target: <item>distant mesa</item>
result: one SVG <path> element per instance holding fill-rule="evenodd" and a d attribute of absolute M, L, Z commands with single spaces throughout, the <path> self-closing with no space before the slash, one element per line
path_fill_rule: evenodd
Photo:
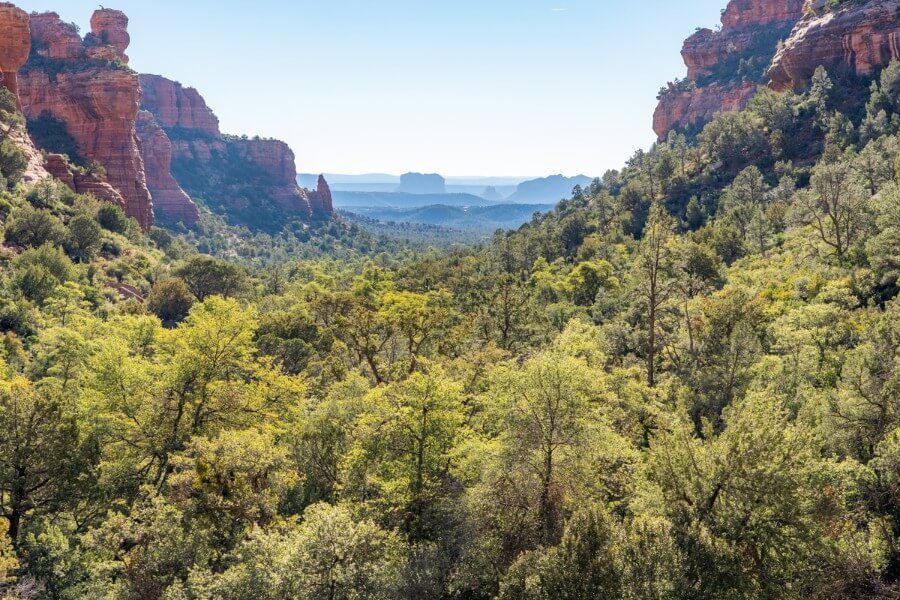
<path fill-rule="evenodd" d="M 418 194 L 442 194 L 446 193 L 446 181 L 440 174 L 426 174 L 409 172 L 401 176 L 401 182 L 397 191 L 401 193 Z"/>
<path fill-rule="evenodd" d="M 544 178 L 536 179 L 521 183 L 514 194 L 508 198 L 505 202 L 520 204 L 530 204 L 555 203 L 562 199 L 571 197 L 573 189 L 577 186 L 585 187 L 592 182 L 592 178 L 582 175 L 571 177 L 566 177 L 562 175 L 555 175 Z"/>
<path fill-rule="evenodd" d="M 497 191 L 496 187 L 492 186 L 487 186 L 480 196 L 483 198 L 490 201 L 499 201 L 503 199 L 503 196 Z"/>

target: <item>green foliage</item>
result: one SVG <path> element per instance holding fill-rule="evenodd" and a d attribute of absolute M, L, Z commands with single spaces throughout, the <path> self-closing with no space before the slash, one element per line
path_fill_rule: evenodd
<path fill-rule="evenodd" d="M 12 212 L 7 221 L 4 233 L 4 238 L 8 243 L 26 247 L 37 247 L 45 244 L 60 245 L 66 237 L 66 231 L 60 219 L 46 209 L 36 208 L 29 204 Z"/>
<path fill-rule="evenodd" d="M 184 281 L 177 278 L 171 278 L 159 282 L 153 287 L 147 299 L 147 309 L 161 319 L 165 325 L 175 325 L 181 322 L 188 314 L 196 299 Z"/>
<path fill-rule="evenodd" d="M 102 203 L 98 209 L 97 214 L 97 222 L 105 229 L 117 233 L 122 233 L 126 232 L 128 220 L 122 208 L 116 205 L 108 203 Z"/>
<path fill-rule="evenodd" d="M 47 244 L 25 251 L 13 261 L 13 279 L 16 287 L 27 299 L 42 305 L 59 284 L 72 280 L 76 273 L 74 265 L 65 253 L 59 248 Z"/>
<path fill-rule="evenodd" d="M 181 279 L 192 293 L 201 301 L 212 295 L 231 296 L 240 291 L 245 281 L 245 275 L 241 268 L 232 264 L 206 256 L 196 256 L 189 259 L 174 271 L 175 275 Z"/>
<path fill-rule="evenodd" d="M 20 181 L 28 165 L 27 160 L 23 152 L 14 141 L 7 137 L 0 141 L 0 174 L 9 186 L 14 185 Z"/>
<path fill-rule="evenodd" d="M 85 214 L 81 214 L 71 219 L 68 224 L 68 236 L 66 242 L 66 246 L 71 256 L 79 262 L 89 262 L 97 253 L 101 247 L 102 235 L 101 227 L 93 217 Z"/>

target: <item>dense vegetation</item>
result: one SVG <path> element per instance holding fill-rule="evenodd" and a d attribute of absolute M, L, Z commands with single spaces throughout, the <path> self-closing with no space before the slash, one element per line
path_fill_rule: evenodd
<path fill-rule="evenodd" d="M 546 599 L 891 598 L 900 595 L 900 240 L 900 66 L 892 65 L 862 102 L 820 70 L 807 93 L 778 95 L 763 90 L 744 113 L 720 115 L 693 140 L 677 133 L 515 232 L 498 234 L 486 248 L 426 253 L 376 254 L 378 247 L 353 248 L 339 259 L 295 260 L 287 236 L 267 255 L 228 261 L 196 253 L 198 240 L 217 243 L 220 256 L 243 246 L 221 225 L 179 235 L 155 229 L 146 237 L 118 211 L 49 183 L 11 187 L 0 198 L 6 244 L 0 256 L 0 586 L 6 598 L 225 599 Z"/>

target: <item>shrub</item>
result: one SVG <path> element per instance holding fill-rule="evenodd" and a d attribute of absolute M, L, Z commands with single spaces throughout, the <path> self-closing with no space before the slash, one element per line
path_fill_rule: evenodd
<path fill-rule="evenodd" d="M 116 205 L 108 203 L 103 203 L 99 208 L 97 212 L 97 221 L 103 228 L 113 232 L 122 234 L 126 231 L 128 223 L 128 219 L 122 208 Z"/>
<path fill-rule="evenodd" d="M 192 293 L 201 301 L 210 296 L 219 295 L 226 297 L 236 294 L 245 286 L 246 274 L 240 267 L 209 256 L 199 255 L 191 258 L 178 268 L 175 274 L 185 282 Z"/>
<path fill-rule="evenodd" d="M 35 184 L 28 192 L 26 196 L 29 202 L 35 207 L 53 209 L 59 209 L 65 206 L 73 206 L 79 196 L 66 185 L 60 182 L 48 179 Z"/>
<path fill-rule="evenodd" d="M 165 325 L 171 326 L 183 320 L 188 314 L 196 299 L 184 281 L 176 277 L 158 282 L 152 289 L 147 299 L 147 308 L 161 319 Z"/>
<path fill-rule="evenodd" d="M 68 227 L 69 232 L 67 243 L 67 247 L 71 256 L 76 260 L 82 262 L 90 261 L 97 253 L 100 248 L 102 239 L 102 231 L 100 225 L 91 217 L 87 215 L 79 215 L 70 220 Z"/>
<path fill-rule="evenodd" d="M 17 119 L 18 115 L 18 108 L 15 95 L 4 87 L 0 86 L 0 117 L 5 123 L 9 124 L 20 121 L 21 117 Z"/>
<path fill-rule="evenodd" d="M 5 234 L 5 240 L 9 243 L 26 247 L 36 247 L 46 244 L 58 245 L 66 238 L 66 231 L 62 221 L 48 210 L 35 208 L 27 205 L 12 212 L 6 225 Z"/>
<path fill-rule="evenodd" d="M 148 235 L 158 248 L 164 251 L 170 247 L 174 240 L 173 236 L 163 229 L 158 227 L 152 227 Z"/>
<path fill-rule="evenodd" d="M 26 250 L 14 261 L 14 282 L 25 297 L 38 304 L 42 304 L 59 284 L 75 279 L 76 271 L 72 262 L 60 248 L 47 244 L 37 248 Z"/>
<path fill-rule="evenodd" d="M 5 180 L 7 186 L 12 185 L 19 182 L 26 169 L 28 164 L 24 154 L 20 148 L 10 139 L 6 138 L 0 142 L 0 172 Z"/>

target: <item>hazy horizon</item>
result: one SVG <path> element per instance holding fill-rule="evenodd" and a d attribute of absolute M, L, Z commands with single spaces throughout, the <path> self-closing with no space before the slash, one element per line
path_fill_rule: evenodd
<path fill-rule="evenodd" d="M 108 5 L 128 13 L 132 42 L 128 52 L 135 71 L 162 75 L 198 89 L 219 117 L 224 132 L 282 138 L 296 151 L 298 172 L 356 174 L 435 172 L 448 177 L 495 177 L 536 178 L 553 174 L 598 176 L 610 168 L 618 168 L 635 149 L 652 144 L 651 118 L 657 89 L 686 72 L 679 55 L 683 40 L 699 25 L 714 27 L 724 0 L 702 0 L 678 6 L 659 0 L 622 3 L 581 1 L 501 0 L 488 4 L 466 0 L 445 6 L 399 0 L 374 5 L 357 0 L 327 3 L 278 0 L 256 2 L 252 11 L 234 0 L 193 2 L 120 0 Z M 55 10 L 87 32 L 91 12 L 99 7 L 95 1 L 69 0 L 63 8 L 48 0 L 23 0 L 16 3 L 29 11 Z"/>

